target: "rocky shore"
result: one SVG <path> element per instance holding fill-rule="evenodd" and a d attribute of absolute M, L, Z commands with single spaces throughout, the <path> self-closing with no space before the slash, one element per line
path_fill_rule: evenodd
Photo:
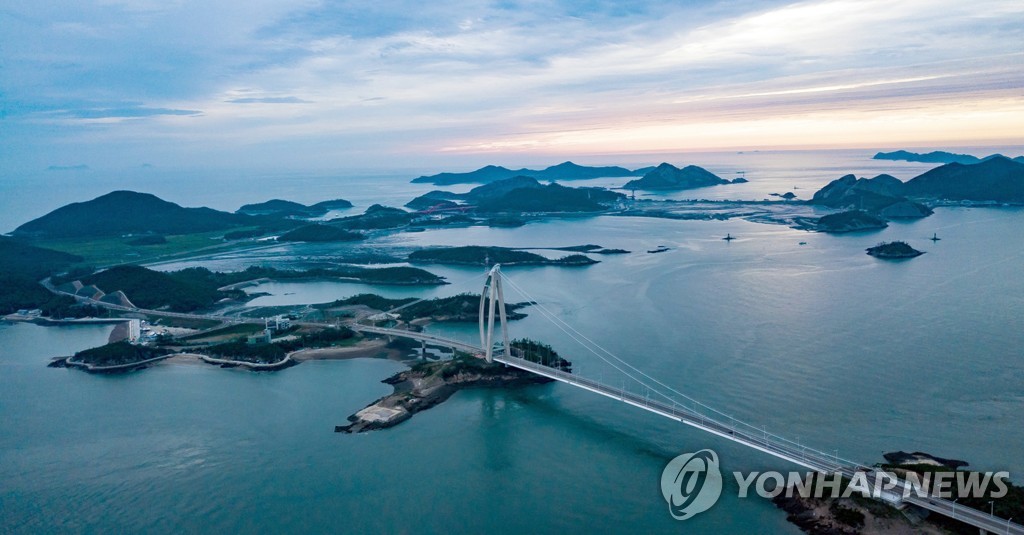
<path fill-rule="evenodd" d="M 392 427 L 411 418 L 415 413 L 423 411 L 442 403 L 458 390 L 471 387 L 512 387 L 551 382 L 546 378 L 496 363 L 490 364 L 471 356 L 461 356 L 452 360 L 440 362 L 420 363 L 407 370 L 387 378 L 382 382 L 393 385 L 395 392 L 374 402 L 349 417 L 349 424 L 335 426 L 335 432 L 356 433 Z"/>

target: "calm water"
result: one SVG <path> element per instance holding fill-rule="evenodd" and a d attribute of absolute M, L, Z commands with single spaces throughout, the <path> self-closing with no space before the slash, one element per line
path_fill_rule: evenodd
<path fill-rule="evenodd" d="M 259 374 L 194 365 L 164 364 L 126 376 L 104 377 L 44 367 L 49 357 L 104 343 L 108 327 L 48 328 L 0 323 L 0 519 L 13 531 L 346 531 L 441 533 L 450 531 L 533 532 L 668 532 L 683 529 L 698 533 L 798 532 L 764 499 L 736 499 L 734 482 L 714 509 L 682 524 L 669 518 L 657 485 L 664 462 L 680 452 L 709 447 L 719 452 L 725 470 L 790 469 L 781 461 L 570 387 L 547 385 L 512 391 L 470 390 L 388 432 L 339 436 L 331 430 L 349 414 L 390 390 L 378 381 L 402 368 L 387 361 L 309 362 L 276 374 Z M 372 243 L 381 249 L 466 243 L 537 247 L 592 243 L 635 251 L 583 269 L 505 268 L 506 275 L 543 305 L 611 351 L 680 390 L 738 417 L 844 457 L 876 462 L 882 451 L 901 449 L 966 459 L 979 468 L 1024 472 L 1024 353 L 1024 210 L 945 208 L 926 219 L 867 234 L 831 236 L 741 221 L 695 222 L 609 217 L 539 223 L 515 229 L 450 229 L 395 235 Z M 365 291 L 398 295 L 444 295 L 478 289 L 481 270 L 429 267 L 459 284 L 418 290 L 335 283 L 273 283 L 252 289 L 271 293 L 256 304 L 323 302 Z M 613 382 L 616 376 L 537 312 L 512 325 L 513 335 L 543 339 L 576 363 L 577 371 Z M 905 239 L 928 254 L 906 262 L 881 262 L 864 254 L 864 247 L 889 239 Z M 309 257 L 314 249 L 293 245 L 262 253 L 272 265 Z M 258 257 L 236 252 L 205 263 L 225 269 L 258 261 Z M 437 326 L 436 331 L 472 340 L 474 326 Z M 673 247 L 664 254 L 643 253 L 659 244 Z M 934 244 L 926 239 L 935 231 L 944 239 Z M 740 238 L 730 243 L 720 240 L 727 232 Z M 527 299 L 510 290 L 509 300 Z"/>

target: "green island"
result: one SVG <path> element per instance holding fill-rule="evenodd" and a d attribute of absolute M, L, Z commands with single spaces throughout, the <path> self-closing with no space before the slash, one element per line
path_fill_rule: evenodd
<path fill-rule="evenodd" d="M 549 259 L 538 254 L 510 248 L 487 246 L 459 246 L 457 247 L 442 247 L 421 249 L 411 253 L 408 258 L 411 263 L 425 263 L 459 265 L 473 265 L 484 266 L 496 264 L 509 265 L 541 265 L 584 266 L 594 264 L 598 262 L 582 254 L 569 255 L 558 259 Z"/>
<path fill-rule="evenodd" d="M 383 382 L 394 386 L 394 392 L 372 403 L 349 417 L 349 424 L 335 426 L 335 432 L 358 433 L 392 427 L 407 420 L 417 413 L 442 403 L 458 390 L 473 387 L 514 387 L 552 382 L 547 378 L 498 363 L 489 363 L 479 358 L 459 353 L 449 360 L 437 362 L 421 362 L 404 371 L 387 378 Z M 526 360 L 571 373 L 572 364 L 560 357 L 554 349 L 547 345 L 527 339 L 510 341 L 510 346 L 515 354 Z"/>
<path fill-rule="evenodd" d="M 441 322 L 474 322 L 478 320 L 480 296 L 476 294 L 464 294 L 454 296 L 421 300 L 414 298 L 389 299 L 375 294 L 361 294 L 329 303 L 314 305 L 317 309 L 336 312 L 361 307 L 375 313 L 382 313 L 402 307 L 394 312 L 395 318 L 408 323 Z M 531 303 L 506 303 L 507 316 L 511 321 L 527 317 L 520 310 Z"/>
<path fill-rule="evenodd" d="M 884 259 L 896 259 L 913 258 L 925 254 L 915 249 L 905 242 L 901 241 L 879 243 L 875 246 L 865 249 L 868 255 Z"/>

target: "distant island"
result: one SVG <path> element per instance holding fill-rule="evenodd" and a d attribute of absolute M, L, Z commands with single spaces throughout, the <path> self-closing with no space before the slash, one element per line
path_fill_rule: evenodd
<path fill-rule="evenodd" d="M 352 202 L 342 199 L 337 199 L 319 202 L 308 206 L 296 202 L 278 199 L 273 199 L 265 202 L 243 205 L 235 213 L 250 215 L 273 215 L 285 217 L 317 217 L 325 214 L 332 210 L 348 209 L 353 207 Z"/>
<path fill-rule="evenodd" d="M 450 211 L 454 209 L 463 208 L 482 214 L 536 212 L 552 213 L 567 212 L 571 213 L 598 212 L 606 210 L 613 204 L 625 199 L 625 195 L 600 188 L 574 188 L 562 186 L 558 184 L 542 184 L 532 177 L 519 175 L 505 179 L 498 180 L 474 188 L 466 193 L 459 194 L 437 190 L 429 192 L 410 201 L 406 206 L 415 209 L 428 212 L 439 211 Z M 453 201 L 464 201 L 463 205 Z"/>
<path fill-rule="evenodd" d="M 895 241 L 891 242 L 885 242 L 866 249 L 868 255 L 884 259 L 894 259 L 913 258 L 925 254 L 921 251 L 915 250 L 908 243 L 901 241 Z"/>
<path fill-rule="evenodd" d="M 439 185 L 448 185 L 474 183 L 487 183 L 519 176 L 524 176 L 540 180 L 552 181 L 559 180 L 567 181 L 611 177 L 617 177 L 638 176 L 643 174 L 617 166 L 595 167 L 582 166 L 568 161 L 541 170 L 521 169 L 514 170 L 499 166 L 489 165 L 471 172 L 459 173 L 451 173 L 447 172 L 428 176 L 421 176 L 412 180 L 413 183 L 427 183 Z"/>
<path fill-rule="evenodd" d="M 557 259 L 549 259 L 540 255 L 521 250 L 499 247 L 471 246 L 459 246 L 457 247 L 448 247 L 428 248 L 415 251 L 409 255 L 408 260 L 413 263 L 426 263 L 456 265 L 470 265 L 487 266 L 495 264 L 510 265 L 547 265 L 570 266 L 584 266 L 599 263 L 583 254 L 573 254 Z"/>
<path fill-rule="evenodd" d="M 674 166 L 668 163 L 663 163 L 644 174 L 642 178 L 630 181 L 624 185 L 623 189 L 636 190 L 673 190 L 690 189 L 730 183 L 730 182 L 698 166 L 690 165 L 680 168 Z"/>
<path fill-rule="evenodd" d="M 928 163 L 948 163 L 975 164 L 985 160 L 997 157 L 1003 157 L 1002 155 L 996 154 L 981 158 L 972 155 L 953 153 L 945 151 L 934 151 L 926 153 L 917 153 L 904 150 L 889 152 L 879 152 L 874 155 L 872 159 L 881 160 L 902 161 Z M 1024 156 L 1016 156 L 1013 160 L 1024 163 Z"/>

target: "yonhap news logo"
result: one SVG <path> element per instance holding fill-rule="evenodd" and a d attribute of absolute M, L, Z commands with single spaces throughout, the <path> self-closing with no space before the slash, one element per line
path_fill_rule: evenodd
<path fill-rule="evenodd" d="M 697 452 L 681 454 L 670 461 L 663 471 L 661 479 L 661 486 L 663 497 L 668 503 L 670 513 L 676 520 L 685 520 L 709 509 L 718 501 L 722 490 L 722 478 L 717 455 L 713 450 L 704 449 Z"/>
<path fill-rule="evenodd" d="M 845 474 L 838 472 L 732 472 L 736 482 L 738 499 L 754 495 L 769 499 L 779 496 L 822 499 L 833 498 L 848 498 L 855 495 L 893 503 L 900 503 L 909 498 L 925 498 L 931 500 L 953 500 L 964 498 L 1000 499 L 1008 494 L 1009 472 L 987 472 L 940 471 L 920 473 L 904 469 L 898 473 L 862 467 Z M 703 449 L 694 453 L 684 453 L 671 460 L 663 470 L 660 483 L 662 494 L 672 517 L 678 520 L 686 520 L 709 509 L 717 503 L 723 491 L 723 478 L 716 452 L 709 449 Z"/>

